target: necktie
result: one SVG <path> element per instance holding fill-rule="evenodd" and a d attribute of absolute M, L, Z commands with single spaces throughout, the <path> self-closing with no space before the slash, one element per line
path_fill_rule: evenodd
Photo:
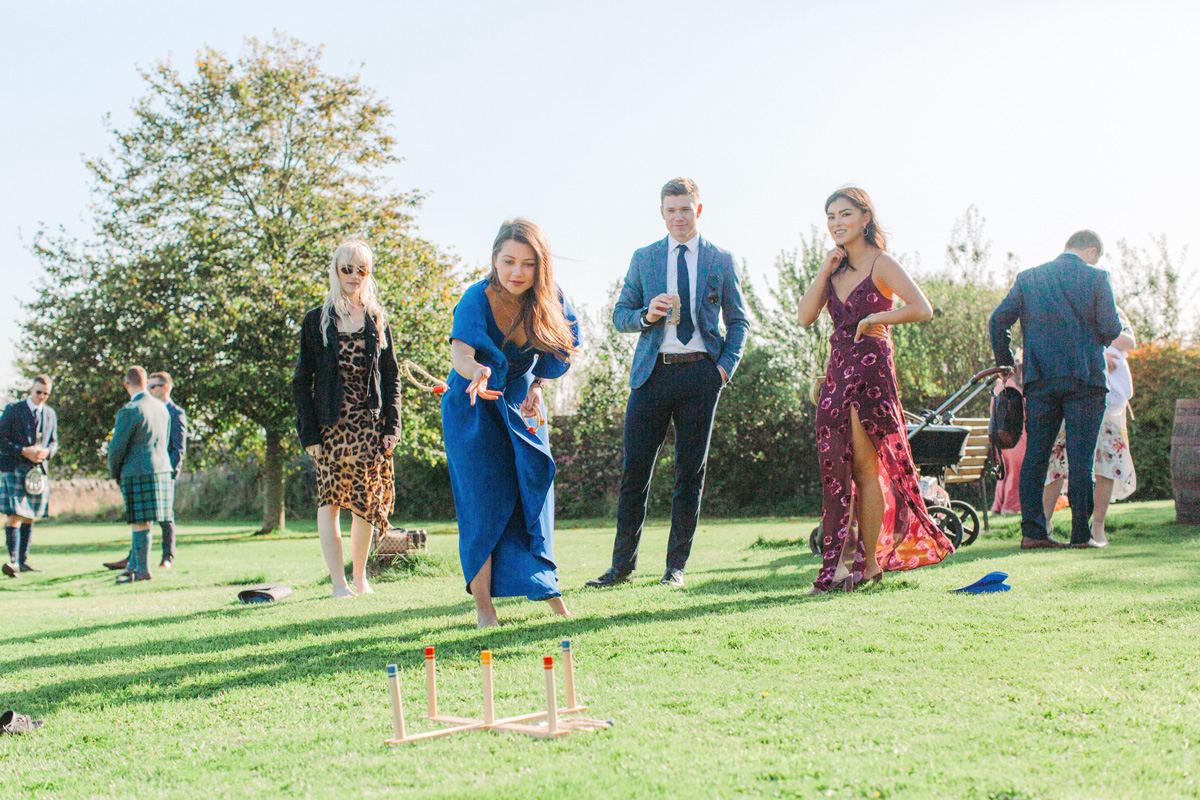
<path fill-rule="evenodd" d="M 680 342 L 685 345 L 689 343 L 694 334 L 695 330 L 691 312 L 691 300 L 690 279 L 685 256 L 688 251 L 687 245 L 680 245 L 678 249 L 677 270 L 677 286 L 680 299 L 680 320 L 677 326 L 677 336 Z"/>

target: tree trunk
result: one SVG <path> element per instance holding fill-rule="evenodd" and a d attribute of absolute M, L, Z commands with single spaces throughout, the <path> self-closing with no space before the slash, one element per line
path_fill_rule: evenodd
<path fill-rule="evenodd" d="M 266 446 L 263 477 L 264 483 L 264 502 L 262 527 L 260 533 L 264 534 L 283 529 L 285 520 L 284 497 L 284 465 L 285 453 L 280 432 L 267 428 L 266 433 Z"/>

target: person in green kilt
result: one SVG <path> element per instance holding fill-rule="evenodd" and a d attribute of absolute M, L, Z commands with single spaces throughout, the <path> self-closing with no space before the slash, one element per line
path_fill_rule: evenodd
<path fill-rule="evenodd" d="M 173 522 L 174 481 L 168 446 L 171 426 L 170 415 L 165 404 L 147 391 L 147 373 L 141 366 L 135 366 L 126 371 L 123 384 L 132 399 L 118 412 L 108 451 L 109 476 L 119 481 L 126 506 L 126 520 L 132 527 L 132 547 L 127 568 L 117 579 L 118 584 L 152 579 L 149 569 L 150 539 L 150 523 Z"/>

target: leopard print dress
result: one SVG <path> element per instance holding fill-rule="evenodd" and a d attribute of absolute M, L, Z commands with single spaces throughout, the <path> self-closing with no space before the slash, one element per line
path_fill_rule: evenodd
<path fill-rule="evenodd" d="M 350 509 L 353 513 L 385 531 L 389 528 L 387 517 L 392 511 L 394 500 L 394 468 L 392 458 L 383 456 L 381 443 L 384 420 L 375 416 L 367 406 L 367 364 L 365 334 L 361 329 L 353 333 L 338 333 L 339 367 L 343 388 L 343 406 L 341 415 L 335 425 L 322 427 L 322 455 L 316 459 L 319 506 L 331 505 Z"/>

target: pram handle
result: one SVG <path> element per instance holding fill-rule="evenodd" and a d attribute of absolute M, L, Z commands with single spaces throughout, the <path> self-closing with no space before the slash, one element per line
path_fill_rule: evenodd
<path fill-rule="evenodd" d="M 1012 374 L 1014 368 L 1010 366 L 997 366 L 982 371 L 978 373 L 971 379 L 971 383 L 975 383 L 989 378 L 995 376 L 1002 376 L 1007 377 Z"/>

